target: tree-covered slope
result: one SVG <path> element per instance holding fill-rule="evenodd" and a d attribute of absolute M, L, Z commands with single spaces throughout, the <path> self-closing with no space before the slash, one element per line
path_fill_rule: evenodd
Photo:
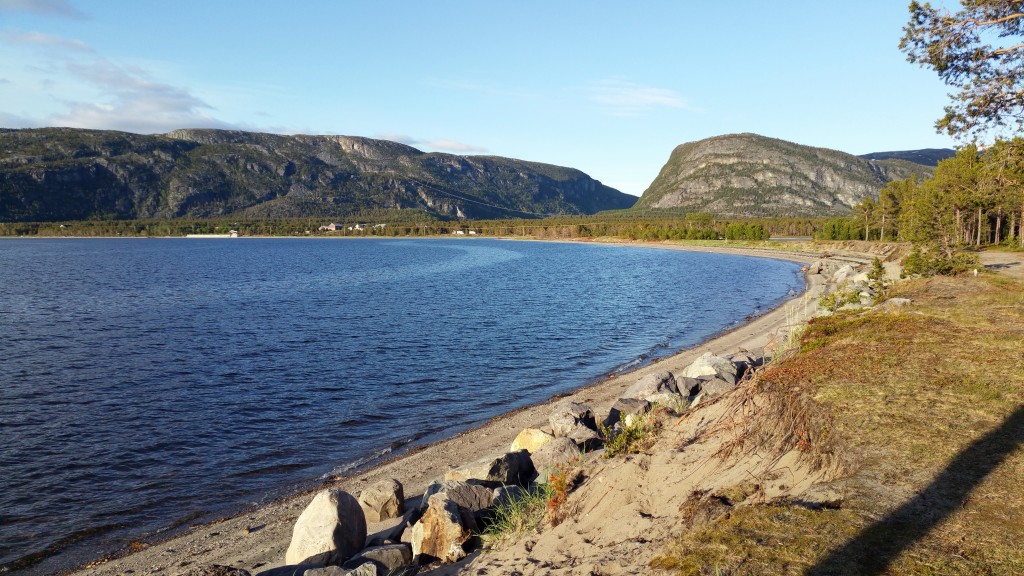
<path fill-rule="evenodd" d="M 52 221 L 56 220 L 203 217 L 235 215 L 249 217 L 342 216 L 378 209 L 412 209 L 439 216 L 483 218 L 553 214 L 580 214 L 631 207 L 636 198 L 608 187 L 575 169 L 497 157 L 428 153 L 394 142 L 347 136 L 294 136 L 215 130 L 178 130 L 161 136 L 61 128 L 25 130 L 0 130 L 0 221 Z"/>
<path fill-rule="evenodd" d="M 806 146 L 752 134 L 733 134 L 683 144 L 674 149 L 668 161 L 634 208 L 679 208 L 731 217 L 824 216 L 848 214 L 853 206 L 866 196 L 877 197 L 879 189 L 890 181 L 905 178 L 911 174 L 930 175 L 935 168 L 899 159 L 871 160 L 834 150 Z"/>

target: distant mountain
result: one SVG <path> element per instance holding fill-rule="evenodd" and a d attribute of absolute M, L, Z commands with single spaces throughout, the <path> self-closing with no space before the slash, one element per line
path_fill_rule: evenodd
<path fill-rule="evenodd" d="M 0 221 L 38 221 L 233 216 L 254 218 L 307 216 L 337 218 L 372 210 L 412 210 L 443 217 L 494 218 L 554 214 L 584 214 L 631 207 L 636 198 L 610 188 L 575 169 L 493 156 L 463 156 L 425 152 L 394 142 L 347 136 L 293 136 L 218 130 L 178 130 L 161 136 L 62 128 L 17 130 L 0 129 Z"/>
<path fill-rule="evenodd" d="M 945 148 L 941 149 L 927 149 L 904 151 L 878 152 L 862 155 L 859 157 L 869 160 L 890 160 L 892 159 L 908 161 L 913 163 L 935 167 L 940 161 L 955 156 L 956 151 L 952 149 Z"/>
<path fill-rule="evenodd" d="M 733 134 L 682 144 L 674 149 L 668 161 L 633 208 L 639 209 L 679 208 L 731 217 L 827 216 L 848 214 L 865 196 L 877 197 L 879 190 L 889 181 L 905 178 L 912 174 L 930 176 L 935 168 L 900 159 L 866 159 L 835 150 L 811 147 L 753 134 Z"/>

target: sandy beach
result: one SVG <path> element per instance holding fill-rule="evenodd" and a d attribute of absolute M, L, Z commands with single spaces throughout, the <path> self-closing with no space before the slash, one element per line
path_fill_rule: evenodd
<path fill-rule="evenodd" d="M 292 496 L 251 511 L 210 524 L 194 527 L 165 541 L 145 546 L 121 557 L 97 562 L 69 573 L 101 576 L 135 574 L 182 574 L 197 566 L 220 564 L 243 568 L 255 574 L 283 565 L 294 522 L 313 496 L 311 491 Z M 448 469 L 482 457 L 505 452 L 518 432 L 525 428 L 545 426 L 554 403 L 564 400 L 564 396 L 493 418 L 482 426 L 407 454 L 356 475 L 326 484 L 320 487 L 337 487 L 354 494 L 382 479 L 395 478 L 403 483 L 407 500 L 416 501 L 430 482 L 441 477 Z M 644 375 L 661 370 L 678 371 L 707 351 L 723 355 L 745 350 L 757 356 L 783 338 L 788 327 L 804 321 L 812 312 L 823 285 L 822 276 L 808 276 L 807 291 L 765 314 L 699 345 L 627 374 L 607 378 L 569 394 L 567 398 L 592 406 L 597 413 L 605 412 L 628 386 Z M 656 243 L 629 243 L 629 245 L 665 249 L 696 250 L 772 258 L 808 263 L 818 260 L 818 253 L 735 248 L 709 248 Z"/>

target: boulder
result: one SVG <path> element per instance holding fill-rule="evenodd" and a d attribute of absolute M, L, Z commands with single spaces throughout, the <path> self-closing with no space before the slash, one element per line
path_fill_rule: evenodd
<path fill-rule="evenodd" d="M 550 415 L 549 420 L 553 434 L 556 438 L 567 436 L 577 425 L 581 424 L 591 429 L 596 429 L 596 421 L 593 413 L 589 406 L 583 404 L 572 402 L 565 402 L 557 406 L 556 410 Z"/>
<path fill-rule="evenodd" d="M 504 506 L 523 499 L 529 492 L 527 488 L 516 486 L 504 486 L 493 489 L 493 503 L 494 507 Z"/>
<path fill-rule="evenodd" d="M 612 426 L 621 421 L 624 425 L 628 426 L 640 415 L 645 414 L 651 410 L 651 403 L 645 399 L 633 398 L 620 398 L 611 408 L 608 416 L 604 422 L 604 426 Z"/>
<path fill-rule="evenodd" d="M 526 428 L 519 433 L 511 444 L 510 451 L 515 452 L 521 450 L 525 450 L 531 454 L 546 443 L 554 439 L 556 436 L 535 428 Z"/>
<path fill-rule="evenodd" d="M 398 574 L 402 568 L 412 565 L 413 559 L 412 547 L 408 544 L 393 544 L 366 548 L 344 564 L 342 568 L 355 569 L 368 563 L 376 567 L 376 574 Z"/>
<path fill-rule="evenodd" d="M 347 569 L 337 566 L 330 566 L 305 570 L 306 571 L 293 572 L 288 575 L 300 576 L 378 576 L 380 573 L 377 568 L 373 563 L 368 562 L 351 569 Z"/>
<path fill-rule="evenodd" d="M 228 566 L 212 564 L 204 566 L 193 568 L 184 574 L 184 576 L 251 576 L 249 572 L 245 570 Z"/>
<path fill-rule="evenodd" d="M 335 489 L 319 492 L 300 515 L 295 524 L 291 541 L 285 556 L 285 563 L 291 565 L 324 566 L 330 564 L 340 564 L 361 550 L 366 540 L 367 532 L 365 516 L 356 498 L 344 491 Z"/>
<path fill-rule="evenodd" d="M 716 377 L 712 377 L 702 381 L 701 388 L 702 397 L 706 400 L 720 396 L 736 388 L 736 384 Z"/>
<path fill-rule="evenodd" d="M 445 479 L 465 482 L 470 481 L 493 485 L 524 484 L 528 482 L 534 471 L 530 455 L 525 449 L 515 452 L 510 452 L 497 457 L 487 457 L 448 471 L 445 475 Z"/>
<path fill-rule="evenodd" d="M 831 279 L 835 284 L 840 285 L 846 282 L 854 273 L 854 266 L 847 264 L 836 270 L 832 275 Z"/>
<path fill-rule="evenodd" d="M 659 405 L 669 409 L 674 412 L 680 413 L 690 406 L 688 398 L 680 395 L 668 392 L 661 393 L 650 395 L 648 398 L 652 405 Z M 632 423 L 623 421 L 622 424 L 627 426 Z M 634 416 L 631 421 L 637 417 Z"/>
<path fill-rule="evenodd" d="M 401 516 L 404 512 L 404 493 L 402 484 L 396 479 L 381 480 L 361 493 L 358 500 L 368 523 L 373 523 Z"/>
<path fill-rule="evenodd" d="M 539 482 L 546 483 L 550 471 L 560 464 L 568 464 L 580 459 L 581 455 L 579 447 L 570 438 L 556 438 L 555 440 L 542 447 L 531 456 L 535 467 L 540 475 Z"/>
<path fill-rule="evenodd" d="M 703 376 L 716 376 L 722 379 L 733 383 L 737 382 L 738 371 L 735 364 L 726 358 L 707 352 L 687 367 L 683 376 L 694 378 L 699 378 Z"/>
<path fill-rule="evenodd" d="M 646 399 L 651 395 L 666 392 L 679 393 L 679 389 L 675 377 L 671 372 L 665 371 L 650 374 L 641 378 L 624 392 L 621 397 L 626 398 Z"/>
<path fill-rule="evenodd" d="M 474 513 L 492 507 L 494 498 L 494 490 L 481 485 L 457 481 L 446 481 L 441 483 L 440 488 L 436 493 L 454 502 L 461 508 Z"/>
<path fill-rule="evenodd" d="M 679 395 L 686 397 L 695 395 L 699 390 L 700 384 L 700 380 L 696 378 L 683 376 L 676 379 L 679 392 Z"/>
<path fill-rule="evenodd" d="M 435 494 L 429 498 L 428 507 L 422 518 L 411 529 L 411 548 L 414 556 L 424 555 L 435 558 L 444 563 L 453 563 L 465 557 L 466 553 L 462 546 L 470 538 L 475 527 L 472 516 L 463 510 L 454 502 L 439 494 Z"/>
<path fill-rule="evenodd" d="M 601 444 L 602 440 L 601 437 L 597 431 L 578 423 L 567 435 L 566 437 L 574 442 L 577 446 L 586 451 L 592 450 Z"/>

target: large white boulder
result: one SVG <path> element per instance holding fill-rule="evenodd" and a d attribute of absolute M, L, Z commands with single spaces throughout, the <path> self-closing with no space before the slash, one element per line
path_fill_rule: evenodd
<path fill-rule="evenodd" d="M 330 564 L 339 565 L 363 549 L 367 534 L 366 519 L 357 499 L 343 490 L 334 490 L 320 491 L 300 515 L 295 524 L 291 542 L 286 552 L 285 563 L 289 565 L 322 566 Z"/>

